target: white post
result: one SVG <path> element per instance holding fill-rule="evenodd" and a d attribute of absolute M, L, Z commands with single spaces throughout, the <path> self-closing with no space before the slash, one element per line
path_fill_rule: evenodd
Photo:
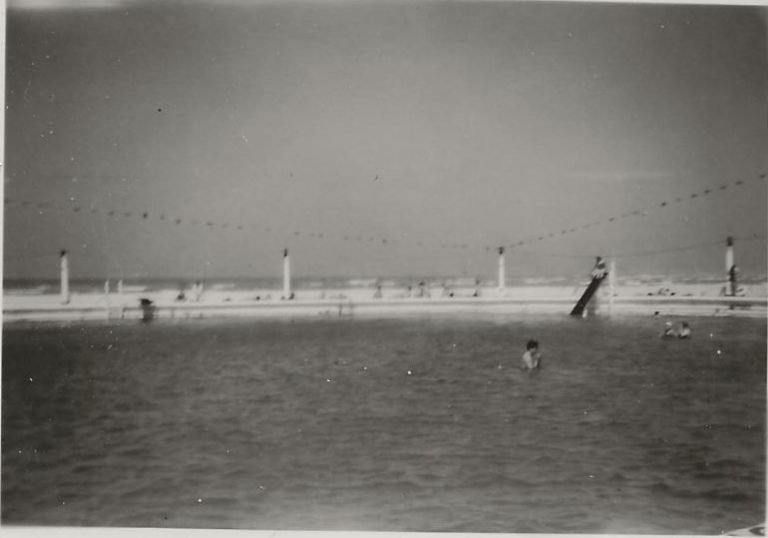
<path fill-rule="evenodd" d="M 498 289 L 501 293 L 505 288 L 505 281 L 506 283 L 505 274 L 505 269 L 504 246 L 498 248 Z"/>
<path fill-rule="evenodd" d="M 110 306 L 109 302 L 110 284 L 109 280 L 108 278 L 105 282 L 104 286 L 105 300 L 105 311 L 106 319 L 109 320 L 110 316 Z"/>
<path fill-rule="evenodd" d="M 69 283 L 69 277 L 67 253 L 66 250 L 61 250 L 60 255 L 60 286 L 61 302 L 64 304 L 68 304 L 70 300 Z"/>
<path fill-rule="evenodd" d="M 290 259 L 288 253 L 288 249 L 284 249 L 283 270 L 283 299 L 289 299 L 291 294 L 290 277 Z"/>
<path fill-rule="evenodd" d="M 124 311 L 125 305 L 123 297 L 123 281 L 121 277 L 117 283 L 117 304 L 120 309 L 120 319 L 124 319 Z"/>

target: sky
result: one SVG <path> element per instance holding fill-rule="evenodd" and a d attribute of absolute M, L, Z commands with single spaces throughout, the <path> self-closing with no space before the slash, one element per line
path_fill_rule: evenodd
<path fill-rule="evenodd" d="M 338 0 L 268 1 L 10 0 L 6 20 L 4 278 L 57 278 L 59 249 L 67 249 L 73 278 L 216 277 L 280 276 L 283 248 L 289 248 L 293 273 L 300 276 L 445 276 L 489 278 L 496 274 L 497 247 L 504 246 L 509 278 L 586 276 L 596 254 L 615 260 L 618 274 L 723 275 L 726 236 L 736 237 L 736 261 L 745 276 L 766 276 L 768 93 L 766 8 L 743 6 L 454 1 Z"/>

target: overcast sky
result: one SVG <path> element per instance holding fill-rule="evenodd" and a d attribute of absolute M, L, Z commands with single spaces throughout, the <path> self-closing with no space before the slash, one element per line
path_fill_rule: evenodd
<path fill-rule="evenodd" d="M 279 276 L 283 246 L 290 248 L 294 273 L 307 276 L 494 275 L 497 245 L 507 245 L 507 272 L 510 277 L 583 275 L 589 271 L 593 255 L 616 256 L 619 273 L 665 273 L 675 276 L 724 272 L 725 236 L 736 236 L 736 259 L 745 274 L 765 275 L 768 197 L 764 175 L 768 168 L 768 83 L 766 9 L 758 7 L 421 1 L 142 2 L 129 0 L 65 2 L 67 8 L 51 8 L 52 0 L 10 1 L 7 17 L 4 277 L 57 277 L 59 248 L 67 248 L 73 277 Z"/>

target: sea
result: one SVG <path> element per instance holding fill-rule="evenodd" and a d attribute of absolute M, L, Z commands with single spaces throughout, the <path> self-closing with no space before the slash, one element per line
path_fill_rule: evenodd
<path fill-rule="evenodd" d="M 659 338 L 665 320 L 650 316 L 574 318 L 564 315 L 443 314 L 411 316 L 398 319 L 343 318 L 259 320 L 223 319 L 7 324 L 2 334 L 2 525 L 292 530 L 413 531 L 532 533 L 713 534 L 764 522 L 766 499 L 766 319 L 718 317 L 687 318 L 693 332 L 689 340 Z M 528 339 L 539 340 L 543 367 L 530 374 L 521 370 L 521 357 Z"/>

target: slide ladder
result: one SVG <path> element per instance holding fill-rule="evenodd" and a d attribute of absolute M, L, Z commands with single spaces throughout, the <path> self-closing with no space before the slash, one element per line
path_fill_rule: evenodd
<path fill-rule="evenodd" d="M 602 282 L 607 276 L 607 272 L 598 276 L 594 276 L 586 289 L 572 310 L 570 315 L 575 316 L 582 316 L 585 309 L 588 303 L 596 292 Z"/>

